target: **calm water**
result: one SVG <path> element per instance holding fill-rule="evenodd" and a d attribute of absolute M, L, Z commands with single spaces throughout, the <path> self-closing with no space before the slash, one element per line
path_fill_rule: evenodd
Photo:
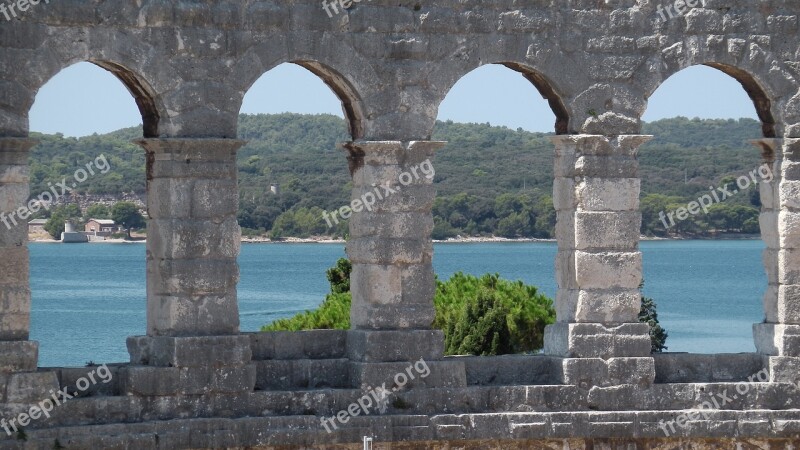
<path fill-rule="evenodd" d="M 83 365 L 88 361 L 103 362 L 127 361 L 125 337 L 145 333 L 145 246 L 141 244 L 111 244 L 71 245 L 34 243 L 30 245 L 32 298 L 31 339 L 40 341 L 40 366 Z M 642 243 L 646 284 L 644 292 L 658 302 L 661 323 L 670 334 L 668 341 L 669 350 L 705 353 L 754 351 L 750 327 L 763 319 L 761 300 L 767 282 L 761 263 L 762 241 L 668 241 Z M 240 258 L 241 276 L 238 290 L 242 331 L 256 331 L 262 324 L 317 306 L 329 288 L 323 272 L 344 254 L 343 245 L 300 244 L 243 245 Z M 440 244 L 435 247 L 435 270 L 443 280 L 458 270 L 479 275 L 491 271 L 538 286 L 552 298 L 556 292 L 553 263 L 556 251 L 555 243 L 515 243 L 511 244 Z"/>

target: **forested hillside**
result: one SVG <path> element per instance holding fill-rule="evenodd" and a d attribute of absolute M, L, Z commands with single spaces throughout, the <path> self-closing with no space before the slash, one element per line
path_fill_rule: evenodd
<path fill-rule="evenodd" d="M 555 218 L 551 200 L 553 146 L 547 135 L 481 124 L 439 123 L 432 138 L 449 142 L 447 146 L 437 152 L 435 163 L 438 197 L 435 207 L 435 238 L 463 235 L 496 235 L 508 237 L 551 237 Z M 350 186 L 346 158 L 338 143 L 348 140 L 344 120 L 331 115 L 241 115 L 239 137 L 249 142 L 239 151 L 240 223 L 247 234 L 268 233 L 277 236 L 341 235 L 347 231 L 345 225 L 329 231 L 321 213 L 336 209 L 349 203 Z M 643 233 L 665 235 L 668 231 L 657 218 L 660 210 L 671 211 L 709 192 L 709 188 L 753 171 L 760 163 L 759 152 L 746 141 L 760 137 L 760 124 L 753 120 L 705 120 L 677 118 L 646 124 L 643 131 L 656 137 L 641 149 Z M 72 177 L 75 170 L 103 153 L 112 167 L 107 174 L 92 176 L 76 186 L 77 193 L 114 194 L 145 191 L 144 151 L 129 141 L 141 136 L 140 128 L 129 128 L 105 135 L 95 135 L 78 139 L 54 135 L 35 135 L 42 141 L 31 153 L 31 197 L 48 189 L 48 184 Z M 696 215 L 668 229 L 683 234 L 706 234 L 712 231 L 753 232 L 753 218 L 757 216 L 758 194 L 753 187 L 711 208 L 709 214 Z M 279 186 L 277 195 L 269 192 L 272 185 Z"/>

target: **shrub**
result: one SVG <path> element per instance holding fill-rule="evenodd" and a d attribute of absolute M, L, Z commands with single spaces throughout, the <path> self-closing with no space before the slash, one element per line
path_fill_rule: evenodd
<path fill-rule="evenodd" d="M 328 295 L 318 309 L 311 311 L 306 311 L 289 318 L 280 319 L 262 327 L 260 331 L 296 331 L 316 329 L 339 329 L 346 330 L 350 328 L 350 316 L 351 296 L 349 292 Z"/>
<path fill-rule="evenodd" d="M 474 301 L 468 302 L 457 321 L 448 321 L 445 333 L 445 348 L 447 354 L 494 355 L 512 353 L 511 346 L 511 333 L 508 326 L 507 318 L 510 312 L 504 303 L 490 291 L 482 288 Z"/>
<path fill-rule="evenodd" d="M 505 311 L 505 324 L 497 324 L 493 331 L 502 337 L 506 336 L 503 327 L 508 327 L 508 342 L 501 345 L 504 353 L 523 353 L 537 351 L 543 347 L 544 327 L 555 322 L 555 313 L 552 300 L 539 293 L 537 287 L 526 285 L 521 281 L 512 281 L 501 279 L 498 274 L 488 274 L 478 277 L 458 272 L 445 282 L 438 281 L 435 299 L 436 317 L 433 327 L 447 332 L 451 329 L 456 330 L 458 322 L 465 322 L 464 328 L 473 320 L 470 315 L 471 305 L 478 304 L 487 311 L 493 312 Z M 451 337 L 446 346 L 446 354 L 461 354 L 461 346 Z M 503 354 L 501 353 L 476 353 L 480 354 Z M 492 298 L 491 303 L 486 297 Z"/>

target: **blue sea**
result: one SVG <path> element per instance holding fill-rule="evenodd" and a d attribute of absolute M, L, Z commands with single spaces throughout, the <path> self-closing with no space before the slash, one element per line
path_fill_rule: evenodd
<path fill-rule="evenodd" d="M 126 336 L 145 334 L 145 244 L 71 244 L 30 243 L 32 296 L 31 339 L 40 342 L 39 366 L 81 366 L 90 361 L 97 363 L 127 361 Z M 763 320 L 762 298 L 767 282 L 761 260 L 762 240 L 750 241 L 650 241 L 640 243 L 644 258 L 645 295 L 657 300 L 660 323 L 669 332 L 668 351 L 700 353 L 754 352 L 751 326 Z M 256 331 L 264 324 L 317 306 L 329 290 L 324 271 L 345 255 L 342 244 L 243 244 L 239 260 L 241 275 L 238 291 L 242 331 Z M 554 275 L 555 243 L 448 243 L 435 245 L 434 267 L 439 277 L 445 279 L 459 271 L 479 275 L 489 272 L 538 286 L 547 296 L 554 297 L 556 290 Z"/>

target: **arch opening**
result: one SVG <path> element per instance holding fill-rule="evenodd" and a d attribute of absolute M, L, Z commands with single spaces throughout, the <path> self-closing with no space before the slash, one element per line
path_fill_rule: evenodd
<path fill-rule="evenodd" d="M 643 134 L 654 134 L 654 140 L 640 148 L 642 235 L 672 239 L 641 242 L 645 279 L 643 294 L 656 300 L 661 325 L 669 332 L 668 351 L 711 353 L 753 352 L 752 325 L 763 318 L 762 297 L 767 281 L 762 265 L 763 241 L 744 239 L 759 237 L 760 190 L 773 176 L 770 166 L 765 166 L 762 153 L 749 142 L 761 135 L 772 137 L 776 131 L 765 92 L 754 79 L 742 71 L 718 64 L 692 66 L 675 74 L 654 92 L 643 120 Z M 698 316 L 708 318 L 700 328 L 697 323 Z"/>
<path fill-rule="evenodd" d="M 237 294 L 240 308 L 240 328 L 244 331 L 274 330 L 291 324 L 284 320 L 319 306 L 331 289 L 324 273 L 345 255 L 341 239 L 348 234 L 347 220 L 326 221 L 324 212 L 336 210 L 350 202 L 351 184 L 346 157 L 339 144 L 362 134 L 361 109 L 352 88 L 324 66 L 311 62 L 281 64 L 262 75 L 249 89 L 243 100 L 239 120 L 238 137 L 249 142 L 238 151 L 239 203 L 238 217 L 245 241 L 274 241 L 271 246 L 243 245 L 239 259 L 240 277 Z M 319 241 L 332 242 L 325 246 L 303 244 Z"/>
<path fill-rule="evenodd" d="M 775 117 L 772 113 L 772 102 L 766 91 L 753 75 L 744 70 L 725 64 L 709 62 L 691 66 L 674 73 L 648 95 L 648 101 L 661 93 L 670 91 L 673 116 L 679 115 L 676 111 L 681 111 L 681 114 L 687 110 L 703 108 L 713 114 L 697 113 L 699 117 L 710 118 L 728 117 L 728 110 L 734 111 L 736 116 L 757 118 L 761 123 L 761 135 L 766 138 L 779 138 Z M 648 116 L 652 117 L 651 110 L 648 106 L 642 120 L 649 120 Z M 706 98 L 712 101 L 710 106 L 697 101 L 698 98 Z M 728 96 L 731 91 L 741 93 L 740 87 L 747 96 L 738 95 Z M 699 81 L 698 86 L 692 86 L 692 77 Z M 679 83 L 683 88 L 676 88 Z M 665 84 L 667 89 L 661 89 Z"/>
<path fill-rule="evenodd" d="M 50 79 L 39 91 L 30 112 L 32 135 L 40 141 L 29 153 L 30 186 L 28 227 L 30 260 L 31 316 L 31 339 L 40 341 L 40 366 L 71 366 L 128 360 L 126 341 L 128 336 L 144 334 L 145 314 L 145 251 L 142 245 L 109 245 L 67 244 L 68 241 L 83 242 L 87 241 L 122 242 L 126 233 L 109 222 L 120 218 L 112 212 L 116 205 L 132 205 L 131 217 L 137 216 L 137 225 L 125 218 L 135 230 L 142 230 L 145 193 L 144 152 L 130 141 L 142 134 L 136 125 L 141 114 L 129 99 L 133 92 L 119 77 L 85 61 L 66 68 Z M 67 232 L 61 245 L 50 244 L 62 240 L 62 232 Z"/>
<path fill-rule="evenodd" d="M 245 114 L 267 111 L 271 113 L 292 111 L 298 113 L 320 113 L 336 115 L 345 119 L 349 140 L 358 140 L 364 136 L 365 113 L 363 104 L 356 90 L 346 78 L 335 70 L 317 61 L 298 59 L 278 65 L 263 74 L 248 87 L 239 112 Z M 275 90 L 271 94 L 271 104 L 263 102 L 256 104 L 254 91 L 266 91 L 265 80 L 273 76 L 285 83 L 289 80 L 285 73 L 298 78 L 308 88 L 313 89 L 309 92 L 297 92 L 298 96 L 290 98 L 289 93 Z M 320 105 L 314 105 L 312 94 L 321 101 Z M 339 111 L 332 107 L 332 101 L 335 97 Z M 292 67 L 299 67 L 305 70 L 296 70 Z M 320 89 L 323 85 L 328 89 Z M 315 81 L 322 81 L 321 85 Z M 309 77 L 309 72 L 313 77 Z"/>
<path fill-rule="evenodd" d="M 472 122 L 479 123 L 500 121 L 511 128 L 520 128 L 536 132 L 555 132 L 555 134 L 568 134 L 570 117 L 568 110 L 554 84 L 546 76 L 531 68 L 522 64 L 513 62 L 499 62 L 483 65 L 463 75 L 445 92 L 445 96 L 439 104 L 438 120 L 442 120 L 443 115 L 457 122 Z M 485 105 L 493 104 L 491 96 L 502 98 L 497 104 L 504 107 L 493 108 L 491 113 L 480 113 L 466 101 L 459 103 L 460 113 L 450 104 L 455 104 L 452 98 L 462 98 L 462 95 L 451 95 L 452 90 L 471 89 L 476 96 L 473 102 L 477 101 Z M 545 103 L 534 98 L 523 104 L 519 98 L 514 98 L 513 91 L 531 92 L 525 88 L 530 85 L 534 87 Z M 528 121 L 530 117 L 550 116 L 551 113 L 555 117 L 554 125 L 545 125 L 542 120 Z M 518 73 L 526 83 L 520 83 L 520 79 L 510 76 L 506 69 Z M 515 120 L 511 114 L 517 115 Z"/>
<path fill-rule="evenodd" d="M 536 319 L 515 317 L 524 326 L 507 334 L 503 329 L 497 330 L 499 336 L 507 336 L 496 349 L 486 348 L 487 342 L 459 334 L 457 330 L 479 329 L 486 324 L 459 323 L 460 314 L 438 314 L 434 326 L 445 330 L 446 354 L 493 354 L 533 352 L 543 348 L 544 325 L 555 320 L 554 300 L 556 289 L 553 261 L 557 251 L 555 242 L 534 242 L 555 237 L 556 212 L 553 203 L 553 145 L 551 141 L 554 119 L 557 132 L 567 132 L 567 112 L 545 78 L 522 66 L 513 64 L 490 64 L 472 71 L 455 83 L 441 104 L 433 139 L 448 142 L 435 156 L 436 175 L 434 179 L 437 193 L 433 208 L 434 271 L 444 285 L 436 293 L 448 304 L 453 291 L 463 295 L 455 305 L 471 310 L 485 306 L 474 294 L 483 289 L 492 291 L 498 302 L 508 302 L 517 308 L 537 310 Z M 524 288 L 516 280 L 535 287 L 535 294 L 518 295 Z M 489 317 L 498 312 L 498 303 L 479 316 Z"/>

